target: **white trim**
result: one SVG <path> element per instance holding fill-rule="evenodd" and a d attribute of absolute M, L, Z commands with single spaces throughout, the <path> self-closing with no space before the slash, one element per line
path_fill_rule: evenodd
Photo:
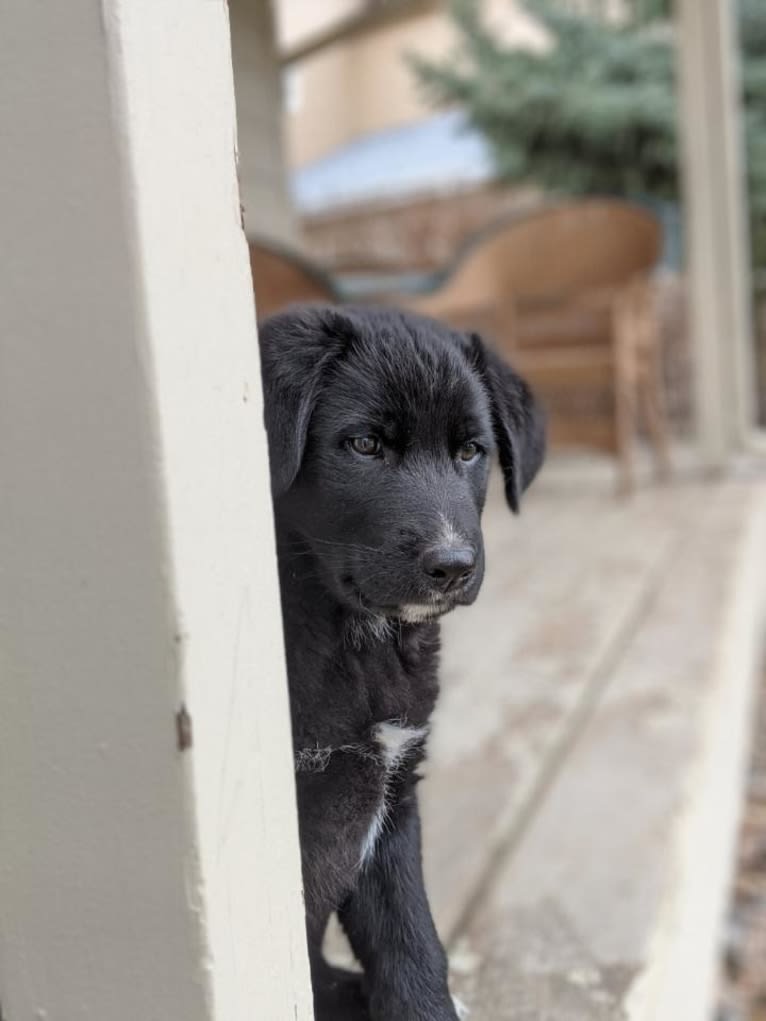
<path fill-rule="evenodd" d="M 680 105 L 689 279 L 689 313 L 692 332 L 697 427 L 702 456 L 708 467 L 723 468 L 732 450 L 741 449 L 755 421 L 755 376 L 751 318 L 749 310 L 749 276 L 745 182 L 741 123 L 736 21 L 736 5 L 723 0 L 678 0 Z"/>

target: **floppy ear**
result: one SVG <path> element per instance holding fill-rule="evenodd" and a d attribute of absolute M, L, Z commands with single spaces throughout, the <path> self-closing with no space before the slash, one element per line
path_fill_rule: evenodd
<path fill-rule="evenodd" d="M 265 425 L 268 433 L 272 488 L 274 497 L 284 494 L 294 482 L 302 463 L 310 421 L 326 372 L 334 360 L 341 356 L 349 345 L 353 329 L 349 319 L 330 306 L 295 306 L 268 318 L 258 326 L 263 384 Z"/>
<path fill-rule="evenodd" d="M 545 415 L 526 382 L 492 350 L 488 348 L 476 333 L 470 336 L 470 355 L 472 363 L 481 376 L 490 397 L 493 428 L 501 466 L 504 476 L 506 499 L 513 512 L 518 514 L 521 495 L 537 474 L 545 456 Z"/>

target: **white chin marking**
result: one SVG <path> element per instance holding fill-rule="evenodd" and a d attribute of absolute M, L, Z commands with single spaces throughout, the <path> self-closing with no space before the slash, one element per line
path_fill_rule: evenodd
<path fill-rule="evenodd" d="M 398 613 L 399 619 L 407 623 L 419 623 L 433 619 L 439 615 L 439 610 L 434 604 L 404 604 L 399 609 Z"/>

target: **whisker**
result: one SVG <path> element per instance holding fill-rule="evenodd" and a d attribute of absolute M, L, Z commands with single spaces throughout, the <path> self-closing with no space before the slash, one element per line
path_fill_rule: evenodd
<path fill-rule="evenodd" d="M 322 539 L 314 536 L 305 538 L 281 540 L 278 544 L 280 547 L 295 546 L 306 546 L 311 547 L 312 543 L 336 548 L 349 551 L 365 551 L 379 554 L 383 552 L 380 547 L 373 546 L 360 543 L 346 542 Z"/>

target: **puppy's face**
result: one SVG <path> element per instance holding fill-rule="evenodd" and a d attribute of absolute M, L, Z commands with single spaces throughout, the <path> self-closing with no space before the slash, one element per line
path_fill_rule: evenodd
<path fill-rule="evenodd" d="M 449 344 L 418 344 L 408 335 L 383 333 L 355 343 L 327 374 L 310 423 L 302 467 L 282 506 L 292 525 L 312 546 L 330 587 L 337 596 L 362 609 L 411 621 L 424 619 L 476 598 L 484 570 L 480 519 L 494 444 L 488 397 L 461 352 Z"/>
<path fill-rule="evenodd" d="M 496 381 L 482 344 L 430 321 L 387 310 L 309 310 L 282 314 L 263 325 L 261 337 L 275 502 L 281 531 L 308 547 L 325 586 L 350 609 L 416 623 L 475 600 L 483 577 L 484 559 L 480 522 L 492 454 L 511 450 L 500 404 L 492 397 Z M 508 497 L 515 506 L 524 483 L 522 466 L 524 437 L 518 436 L 508 469 L 513 477 Z M 517 417 L 540 431 L 529 392 L 514 375 L 505 397 L 529 400 Z"/>

